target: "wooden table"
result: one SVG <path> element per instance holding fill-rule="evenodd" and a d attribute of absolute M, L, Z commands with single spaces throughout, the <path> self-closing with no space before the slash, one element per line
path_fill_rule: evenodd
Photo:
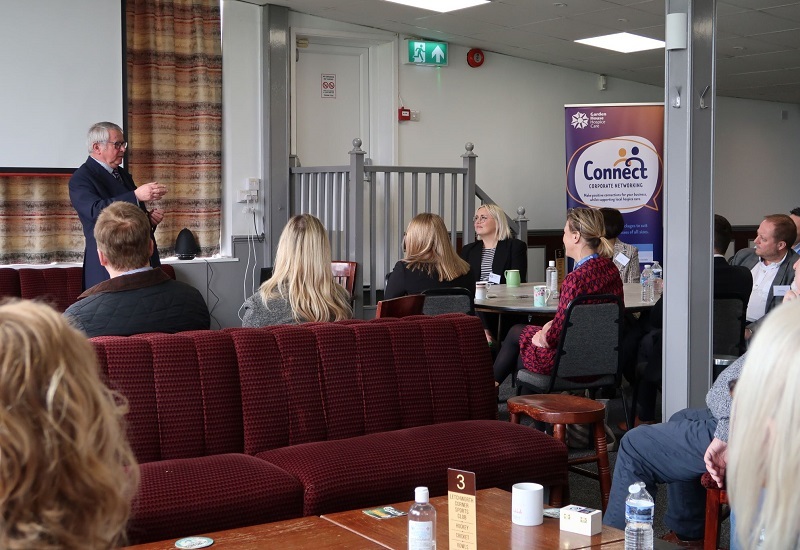
<path fill-rule="evenodd" d="M 552 317 L 556 313 L 558 301 L 551 299 L 546 307 L 533 307 L 533 287 L 537 285 L 545 285 L 542 283 L 524 283 L 520 286 L 510 288 L 505 285 L 490 285 L 486 299 L 475 299 L 475 310 L 499 313 L 516 313 L 534 315 L 548 315 Z M 624 298 L 626 311 L 635 312 L 650 309 L 655 303 L 641 301 L 641 285 L 637 283 L 624 283 Z"/>
<path fill-rule="evenodd" d="M 366 550 L 381 549 L 381 546 L 361 536 L 315 516 L 227 530 L 214 533 L 202 534 L 213 539 L 215 543 L 207 550 L 253 550 L 276 549 L 286 550 L 301 549 L 322 549 L 339 550 L 343 549 Z M 128 547 L 129 550 L 175 550 L 176 538 L 165 541 L 149 543 Z"/>
<path fill-rule="evenodd" d="M 477 537 L 479 550 L 502 550 L 506 549 L 533 550 L 564 550 L 588 548 L 605 548 L 605 544 L 624 541 L 624 531 L 604 526 L 601 533 L 591 537 L 560 531 L 559 520 L 548 518 L 540 526 L 526 527 L 513 524 L 511 520 L 511 492 L 494 488 L 477 491 Z M 407 517 L 379 520 L 368 517 L 360 509 L 346 512 L 323 515 L 324 519 L 360 535 L 389 549 L 402 550 L 407 549 Z M 430 499 L 437 511 L 437 550 L 449 550 L 447 495 Z M 397 509 L 408 510 L 413 501 L 391 504 Z"/>

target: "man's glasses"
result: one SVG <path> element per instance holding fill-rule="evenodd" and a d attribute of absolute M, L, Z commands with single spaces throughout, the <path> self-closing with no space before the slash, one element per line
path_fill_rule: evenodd
<path fill-rule="evenodd" d="M 482 223 L 484 223 L 488 221 L 489 219 L 489 217 L 483 215 L 481 216 L 474 216 L 473 219 L 473 223 L 477 223 L 479 221 Z"/>
<path fill-rule="evenodd" d="M 114 142 L 106 141 L 103 143 L 106 143 L 113 146 L 116 150 L 118 150 L 123 149 L 121 148 L 127 149 L 128 143 L 126 142 L 119 142 L 121 141 Z"/>

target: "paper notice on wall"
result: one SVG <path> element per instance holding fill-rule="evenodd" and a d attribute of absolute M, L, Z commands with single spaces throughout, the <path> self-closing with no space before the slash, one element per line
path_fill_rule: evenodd
<path fill-rule="evenodd" d="M 336 98 L 336 74 L 321 74 L 321 98 Z"/>

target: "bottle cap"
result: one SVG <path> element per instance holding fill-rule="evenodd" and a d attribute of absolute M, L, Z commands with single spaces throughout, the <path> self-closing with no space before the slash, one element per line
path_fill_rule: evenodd
<path fill-rule="evenodd" d="M 429 491 L 427 487 L 415 487 L 415 502 L 420 503 L 429 503 Z"/>
<path fill-rule="evenodd" d="M 642 488 L 644 487 L 644 483 L 642 482 L 636 482 L 632 484 L 628 487 L 628 489 L 629 493 L 634 494 L 639 493 Z"/>
<path fill-rule="evenodd" d="M 550 260 L 548 264 L 549 267 L 555 267 L 555 262 L 554 260 Z"/>

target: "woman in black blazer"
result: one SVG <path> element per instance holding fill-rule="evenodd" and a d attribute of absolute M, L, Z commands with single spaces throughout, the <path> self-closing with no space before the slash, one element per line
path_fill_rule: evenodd
<path fill-rule="evenodd" d="M 405 257 L 396 264 L 387 282 L 384 294 L 385 300 L 409 294 L 417 294 L 429 289 L 460 287 L 468 289 L 474 300 L 475 280 L 468 264 L 458 256 L 450 241 L 444 221 L 437 214 L 423 213 L 414 217 L 408 225 L 404 239 L 405 249 Z"/>
<path fill-rule="evenodd" d="M 507 221 L 505 212 L 498 206 L 494 204 L 484 204 L 478 208 L 473 219 L 475 231 L 478 240 L 463 247 L 460 256 L 469 263 L 472 271 L 478 281 L 489 281 L 496 284 L 506 284 L 505 274 L 506 270 L 515 269 L 520 271 L 521 282 L 526 282 L 527 268 L 527 245 L 523 241 L 513 238 Z"/>
<path fill-rule="evenodd" d="M 527 244 L 521 240 L 513 238 L 505 213 L 500 207 L 494 204 L 484 204 L 477 209 L 473 221 L 478 240 L 463 247 L 460 256 L 470 264 L 471 270 L 477 281 L 488 281 L 495 284 L 506 284 L 505 270 L 519 269 L 521 281 L 526 283 L 527 269 Z M 492 347 L 496 342 L 496 336 L 489 327 L 496 326 L 496 315 L 486 314 L 478 314 L 484 324 L 487 340 Z"/>

